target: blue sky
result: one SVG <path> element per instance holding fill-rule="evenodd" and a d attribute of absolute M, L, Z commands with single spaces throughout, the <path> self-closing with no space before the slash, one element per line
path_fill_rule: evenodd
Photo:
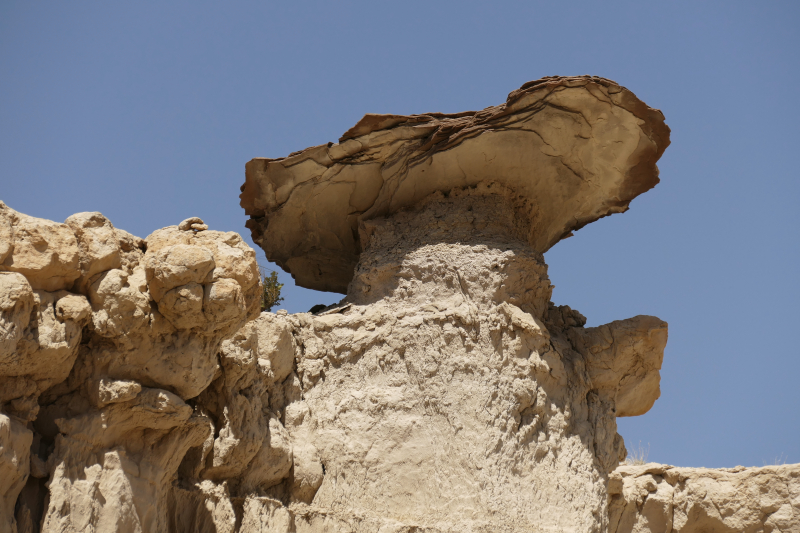
<path fill-rule="evenodd" d="M 365 113 L 458 112 L 497 104 L 524 82 L 548 75 L 595 74 L 615 80 L 664 113 L 673 139 L 660 163 L 662 184 L 633 202 L 630 211 L 587 226 L 546 254 L 556 302 L 581 310 L 592 326 L 645 313 L 669 321 L 670 333 L 662 374 L 662 397 L 647 415 L 620 420 L 620 431 L 630 447 L 649 447 L 650 460 L 688 466 L 762 465 L 781 458 L 800 463 L 800 267 L 798 155 L 800 114 L 796 97 L 800 73 L 800 2 L 346 2 L 29 2 L 6 0 L 0 4 L 0 199 L 20 212 L 60 221 L 76 211 L 101 211 L 117 226 L 140 236 L 197 215 L 214 229 L 238 231 L 250 241 L 237 200 L 246 162 L 256 156 L 275 157 L 336 139 Z M 289 312 L 307 311 L 313 304 L 337 301 L 341 296 L 299 289 L 281 272 Z"/>

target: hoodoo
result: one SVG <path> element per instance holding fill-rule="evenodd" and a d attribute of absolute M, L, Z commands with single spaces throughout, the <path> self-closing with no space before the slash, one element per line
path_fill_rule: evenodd
<path fill-rule="evenodd" d="M 800 465 L 712 470 L 657 465 L 619 466 L 626 453 L 615 418 L 645 414 L 657 400 L 668 324 L 652 316 L 638 316 L 591 328 L 579 312 L 553 303 L 543 252 L 597 218 L 626 210 L 631 200 L 659 182 L 656 163 L 669 141 L 662 115 L 613 82 L 599 77 L 547 78 L 526 84 L 498 107 L 452 115 L 368 115 L 334 144 L 310 148 L 281 159 L 248 162 L 241 200 L 255 241 L 302 286 L 347 294 L 341 303 L 314 313 L 260 312 L 263 290 L 254 251 L 236 233 L 215 231 L 196 216 L 138 239 L 97 212 L 77 213 L 60 223 L 28 216 L 0 203 L 0 533 L 507 533 L 518 532 L 709 533 L 739 531 L 800 531 Z"/>
<path fill-rule="evenodd" d="M 498 107 L 452 115 L 367 115 L 336 143 L 310 148 L 283 159 L 255 159 L 248 164 L 241 199 L 254 240 L 303 287 L 347 293 L 341 305 L 317 315 L 291 317 L 298 341 L 297 372 L 303 391 L 302 407 L 290 415 L 304 430 L 323 469 L 314 486 L 294 494 L 310 504 L 304 515 L 313 531 L 380 531 L 413 526 L 428 531 L 605 531 L 608 476 L 626 455 L 614 418 L 644 414 L 659 396 L 659 371 L 667 338 L 667 324 L 654 317 L 640 316 L 589 329 L 579 312 L 550 304 L 551 288 L 542 253 L 577 229 L 604 216 L 625 211 L 632 199 L 659 182 L 656 162 L 670 141 L 662 113 L 646 106 L 628 90 L 600 77 L 546 78 L 523 86 Z"/>

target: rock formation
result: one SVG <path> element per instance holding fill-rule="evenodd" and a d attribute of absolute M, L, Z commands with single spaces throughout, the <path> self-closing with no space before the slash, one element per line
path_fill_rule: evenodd
<path fill-rule="evenodd" d="M 236 234 L 210 231 L 197 224 L 183 229 L 173 226 L 154 232 L 145 241 L 118 229 L 99 213 L 81 213 L 70 217 L 62 224 L 26 216 L 0 203 L 0 479 L 0 530 L 63 532 L 94 531 L 167 531 L 169 494 L 185 453 L 213 438 L 214 420 L 204 414 L 195 400 L 219 373 L 218 357 L 222 341 L 233 336 L 260 313 L 260 284 L 254 251 Z"/>
<path fill-rule="evenodd" d="M 608 79 L 584 78 L 547 78 L 513 91 L 504 105 L 456 115 L 366 116 L 335 144 L 310 148 L 279 160 L 255 159 L 248 164 L 241 197 L 255 241 L 302 286 L 348 293 L 341 307 L 317 317 L 291 317 L 299 348 L 297 372 L 303 392 L 301 408 L 286 413 L 286 428 L 295 427 L 315 446 L 311 456 L 323 465 L 321 482 L 295 484 L 276 496 L 291 505 L 309 502 L 302 515 L 306 530 L 367 531 L 413 527 L 434 531 L 606 530 L 607 477 L 626 455 L 614 418 L 644 414 L 659 396 L 659 371 L 667 338 L 667 323 L 645 315 L 595 328 L 584 328 L 585 319 L 577 312 L 550 304 L 551 289 L 542 253 L 580 227 L 609 214 L 625 211 L 633 198 L 658 183 L 656 162 L 669 142 L 663 116 Z"/>
<path fill-rule="evenodd" d="M 660 112 L 645 105 L 628 90 L 609 80 L 594 77 L 553 77 L 528 83 L 510 94 L 504 104 L 479 111 L 447 115 L 436 113 L 406 116 L 368 114 L 340 138 L 339 143 L 312 147 L 280 159 L 254 159 L 247 164 L 241 200 L 255 242 L 303 287 L 345 293 L 364 244 L 358 234 L 358 221 L 388 216 L 406 207 L 412 207 L 432 194 L 492 182 L 505 186 L 524 199 L 528 225 L 524 235 L 533 250 L 543 253 L 572 232 L 601 217 L 625 211 L 632 199 L 659 183 L 656 163 L 669 143 L 669 131 Z"/>
<path fill-rule="evenodd" d="M 197 217 L 139 238 L 117 228 L 100 213 L 78 213 L 62 224 L 26 216 L 0 203 L 0 530 L 19 533 L 136 532 L 297 533 L 578 531 L 793 531 L 800 516 L 797 467 L 722 472 L 659 466 L 617 467 L 626 454 L 615 417 L 645 414 L 659 396 L 659 376 L 668 325 L 655 317 L 639 316 L 588 329 L 580 312 L 550 303 L 552 289 L 542 253 L 573 231 L 601 217 L 626 210 L 632 199 L 658 183 L 656 163 L 669 141 L 662 115 L 608 79 L 548 78 L 524 85 L 501 106 L 455 115 L 367 115 L 336 144 L 311 148 L 279 160 L 255 159 L 248 164 L 242 198 L 254 239 L 303 286 L 347 293 L 343 302 L 312 314 L 260 313 L 261 286 L 254 253 L 237 234 L 213 231 Z"/>
<path fill-rule="evenodd" d="M 739 467 L 727 469 L 681 468 L 653 463 L 639 466 L 620 466 L 610 479 L 609 533 L 661 533 L 800 532 L 800 464 L 747 468 Z"/>

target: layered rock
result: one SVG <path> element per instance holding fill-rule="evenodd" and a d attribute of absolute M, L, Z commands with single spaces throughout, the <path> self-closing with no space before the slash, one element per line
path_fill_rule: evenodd
<path fill-rule="evenodd" d="M 506 186 L 527 199 L 531 222 L 524 235 L 533 249 L 542 253 L 577 229 L 604 216 L 625 211 L 632 199 L 659 183 L 656 162 L 669 144 L 669 130 L 660 111 L 648 107 L 628 90 L 607 79 L 583 76 L 545 78 L 530 82 L 508 95 L 506 103 L 476 112 L 401 116 L 368 114 L 335 143 L 309 148 L 278 159 L 256 158 L 247 164 L 241 200 L 255 242 L 303 287 L 345 293 L 361 252 L 358 230 L 359 221 L 385 216 L 415 204 L 432 194 L 492 181 Z"/>
<path fill-rule="evenodd" d="M 622 466 L 612 474 L 609 485 L 610 502 L 609 509 L 609 532 L 614 533 L 661 533 L 800 532 L 800 464 L 768 466 L 757 468 L 740 467 L 725 469 L 682 468 L 652 463 L 638 466 Z"/>

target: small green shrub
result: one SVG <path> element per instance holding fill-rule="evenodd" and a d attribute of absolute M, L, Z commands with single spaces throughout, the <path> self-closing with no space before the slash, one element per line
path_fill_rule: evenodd
<path fill-rule="evenodd" d="M 261 310 L 268 312 L 285 299 L 281 295 L 281 291 L 284 285 L 284 284 L 278 282 L 277 272 L 269 270 L 263 267 L 259 267 L 262 277 L 263 288 L 261 306 Z"/>

